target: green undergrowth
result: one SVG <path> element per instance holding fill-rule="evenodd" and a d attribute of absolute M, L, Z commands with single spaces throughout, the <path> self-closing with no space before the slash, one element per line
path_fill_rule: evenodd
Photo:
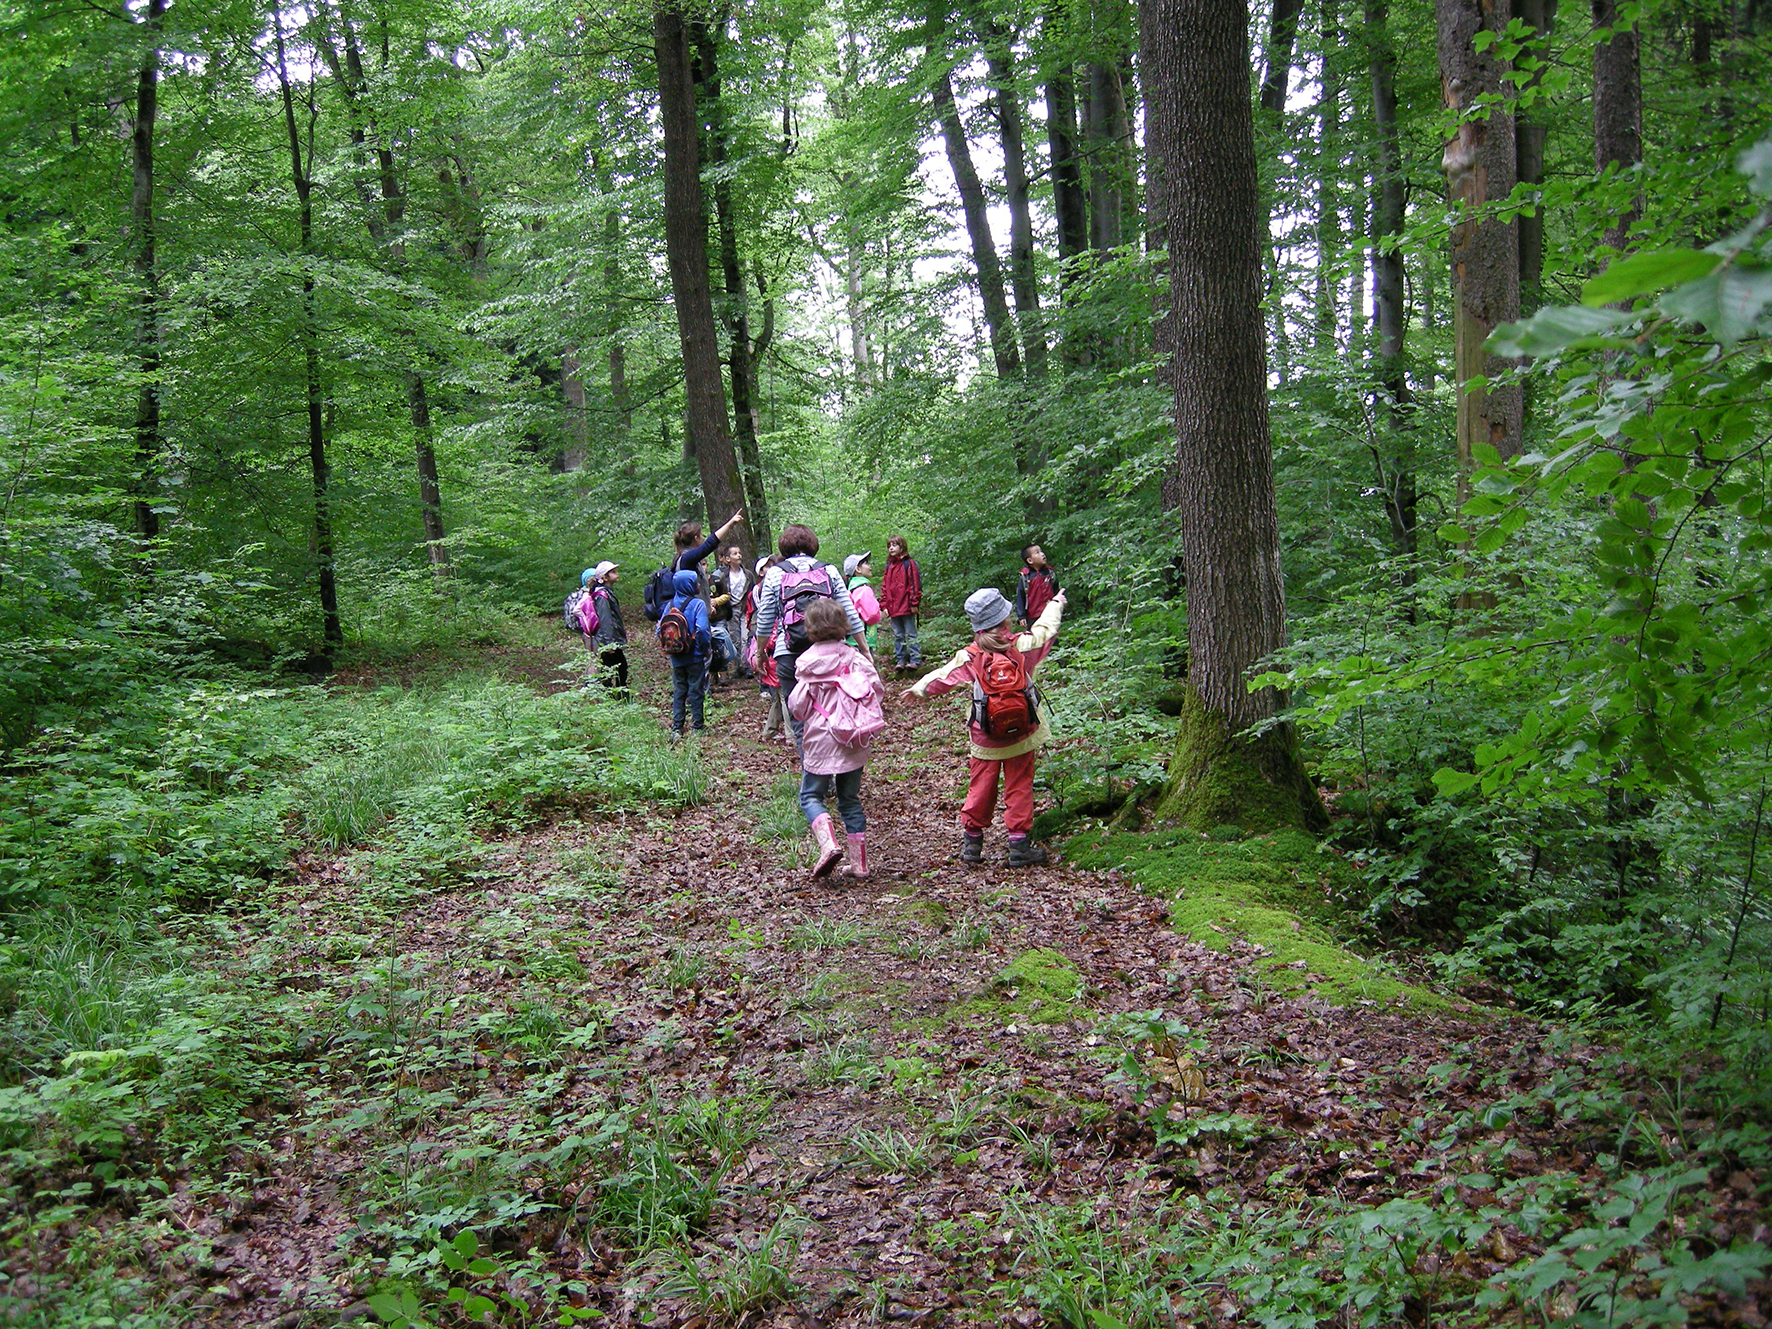
<path fill-rule="evenodd" d="M 1288 996 L 1311 992 L 1337 1005 L 1403 1003 L 1427 1010 L 1451 1005 L 1444 996 L 1399 980 L 1348 945 L 1351 920 L 1342 903 L 1359 881 L 1340 861 L 1319 851 L 1316 840 L 1301 831 L 1282 830 L 1246 838 L 1229 826 L 1211 834 L 1182 829 L 1143 834 L 1091 830 L 1072 838 L 1065 847 L 1068 862 L 1094 871 L 1119 867 L 1151 894 L 1170 901 L 1171 924 L 1178 933 L 1213 949 L 1226 950 L 1239 938 L 1266 951 L 1257 966 L 1269 987 Z"/>
<path fill-rule="evenodd" d="M 991 979 L 985 990 L 951 1007 L 944 1015 L 944 1021 L 964 1021 L 984 1020 L 994 1023 L 1022 1022 L 1033 1025 L 1062 1023 L 1084 1012 L 1085 983 L 1077 967 L 1057 950 L 1040 947 L 1021 953 Z"/>

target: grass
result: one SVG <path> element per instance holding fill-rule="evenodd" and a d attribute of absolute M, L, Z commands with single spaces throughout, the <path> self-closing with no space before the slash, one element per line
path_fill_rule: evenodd
<path fill-rule="evenodd" d="M 662 1274 L 656 1290 L 666 1296 L 681 1298 L 701 1314 L 723 1323 L 747 1323 L 749 1318 L 791 1298 L 799 1289 L 791 1274 L 798 1257 L 805 1223 L 792 1213 L 782 1215 L 749 1246 L 740 1241 L 732 1248 L 716 1247 L 702 1256 L 681 1248 L 669 1249 L 653 1262 Z"/>
<path fill-rule="evenodd" d="M 897 1130 L 889 1128 L 884 1130 L 857 1129 L 849 1138 L 849 1144 L 859 1158 L 877 1173 L 911 1176 L 920 1175 L 932 1170 L 940 1160 L 928 1139 L 918 1139 Z"/>

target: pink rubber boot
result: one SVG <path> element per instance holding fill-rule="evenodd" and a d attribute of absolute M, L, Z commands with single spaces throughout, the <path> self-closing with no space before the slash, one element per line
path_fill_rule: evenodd
<path fill-rule="evenodd" d="M 870 876 L 867 858 L 866 836 L 863 832 L 847 834 L 848 860 L 842 871 L 843 876 L 857 880 L 866 880 Z"/>
<path fill-rule="evenodd" d="M 814 878 L 826 877 L 843 854 L 836 841 L 832 817 L 826 812 L 813 821 L 810 828 L 821 853 L 813 870 Z"/>

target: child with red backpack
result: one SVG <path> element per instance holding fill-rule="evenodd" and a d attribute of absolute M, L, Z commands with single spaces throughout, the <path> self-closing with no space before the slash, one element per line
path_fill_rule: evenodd
<path fill-rule="evenodd" d="M 848 861 L 842 875 L 858 880 L 868 879 L 866 821 L 860 798 L 861 780 L 873 735 L 884 728 L 883 685 L 871 659 L 842 640 L 850 632 L 849 616 L 833 599 L 813 601 L 805 611 L 805 629 L 811 645 L 796 660 L 795 684 L 787 700 L 788 713 L 803 726 L 800 803 L 820 852 L 812 875 L 824 878 L 844 852 L 836 843 L 834 823 L 827 806 L 833 795 L 847 834 Z"/>
<path fill-rule="evenodd" d="M 1034 866 L 1047 862 L 1047 851 L 1032 840 L 1034 754 L 1048 736 L 1033 678 L 1059 628 L 1066 600 L 1062 589 L 1054 594 L 1028 633 L 1005 632 L 1014 608 L 997 588 L 981 588 L 966 599 L 965 608 L 975 638 L 946 664 L 900 694 L 905 702 L 937 696 L 969 683 L 973 690 L 970 716 L 970 780 L 961 815 L 963 837 L 960 858 L 964 864 L 982 863 L 983 835 L 995 811 L 999 778 L 1003 781 L 1004 821 L 1009 835 L 1008 866 Z"/>

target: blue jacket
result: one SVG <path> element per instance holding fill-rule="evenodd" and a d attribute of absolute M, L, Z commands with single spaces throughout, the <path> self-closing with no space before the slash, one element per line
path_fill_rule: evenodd
<path fill-rule="evenodd" d="M 710 655 L 710 626 L 706 603 L 699 596 L 699 577 L 695 571 L 680 570 L 673 577 L 674 596 L 670 604 L 682 612 L 692 632 L 693 646 L 688 659 L 695 661 L 705 661 Z"/>

